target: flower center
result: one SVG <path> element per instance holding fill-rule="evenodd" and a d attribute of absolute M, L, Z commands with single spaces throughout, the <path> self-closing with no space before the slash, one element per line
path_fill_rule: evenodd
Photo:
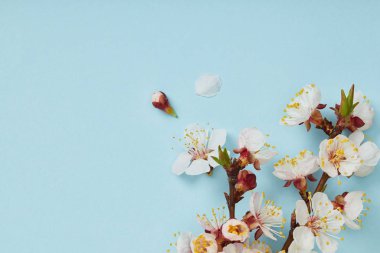
<path fill-rule="evenodd" d="M 212 245 L 212 242 L 207 240 L 204 235 L 200 235 L 193 243 L 194 247 L 194 253 L 207 253 L 207 248 Z"/>
<path fill-rule="evenodd" d="M 230 225 L 228 228 L 228 232 L 234 234 L 238 235 L 242 235 L 246 233 L 246 231 L 243 226 L 239 225 Z"/>
<path fill-rule="evenodd" d="M 308 227 L 311 229 L 314 235 L 317 235 L 320 230 L 322 229 L 321 224 L 321 222 L 323 222 L 319 217 L 315 216 L 311 216 L 308 221 L 306 225 Z"/>
<path fill-rule="evenodd" d="M 337 168 L 341 167 L 340 166 L 340 162 L 345 159 L 345 153 L 343 149 L 340 148 L 330 153 L 329 157 L 329 161 Z"/>

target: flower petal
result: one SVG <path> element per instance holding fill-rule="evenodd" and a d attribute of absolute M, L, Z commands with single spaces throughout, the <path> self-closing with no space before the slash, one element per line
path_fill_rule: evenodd
<path fill-rule="evenodd" d="M 380 157 L 380 151 L 376 144 L 372 142 L 368 141 L 359 147 L 359 152 L 360 158 L 364 160 L 364 164 L 367 166 L 376 166 L 379 161 Z"/>
<path fill-rule="evenodd" d="M 202 96 L 206 97 L 210 97 L 214 96 L 220 91 L 221 85 L 221 80 L 220 76 L 207 74 L 200 76 L 197 81 L 196 79 L 195 86 L 195 90 L 196 94 Z"/>
<path fill-rule="evenodd" d="M 179 237 L 176 244 L 177 244 L 176 248 L 178 253 L 192 253 L 190 245 L 191 241 L 191 237 L 192 237 L 190 232 L 183 232 L 181 233 L 180 233 Z"/>
<path fill-rule="evenodd" d="M 207 147 L 207 149 L 212 150 L 218 150 L 219 145 L 220 146 L 222 146 L 225 144 L 226 140 L 227 133 L 225 129 L 214 129 L 211 133 L 209 141 Z"/>
<path fill-rule="evenodd" d="M 306 224 L 309 218 L 309 214 L 307 206 L 305 202 L 306 201 L 300 200 L 299 199 L 296 203 L 296 211 L 295 209 L 296 215 L 296 221 L 302 226 Z"/>
<path fill-rule="evenodd" d="M 208 162 L 211 167 L 215 168 L 216 167 L 220 165 L 212 158 L 214 157 L 218 158 L 218 152 L 219 151 L 215 150 L 209 153 L 208 154 Z"/>
<path fill-rule="evenodd" d="M 357 230 L 361 229 L 360 225 L 356 223 L 352 220 L 351 220 L 345 216 L 344 217 L 345 222 L 344 224 L 351 229 L 356 230 Z"/>
<path fill-rule="evenodd" d="M 278 154 L 278 152 L 266 149 L 265 149 L 257 152 L 254 156 L 255 158 L 259 160 L 260 164 L 261 165 L 266 163 L 270 160 L 276 155 Z"/>
<path fill-rule="evenodd" d="M 360 102 L 359 103 L 354 109 L 352 115 L 355 116 L 360 117 L 358 118 L 362 119 L 365 124 L 365 125 L 358 129 L 362 130 L 366 130 L 369 129 L 372 125 L 373 120 L 374 116 L 374 110 L 369 103 L 365 96 L 359 91 L 355 91 L 354 96 L 354 103 Z"/>
<path fill-rule="evenodd" d="M 317 241 L 317 245 L 322 252 L 325 253 L 333 253 L 337 251 L 338 247 L 338 242 L 334 239 L 330 237 L 323 233 L 318 233 L 320 234 L 316 237 Z"/>
<path fill-rule="evenodd" d="M 363 209 L 363 202 L 362 198 L 364 194 L 363 192 L 359 191 L 355 191 L 353 192 L 349 192 L 344 198 L 345 203 L 344 208 L 344 215 L 351 220 L 353 220 L 357 218 L 359 216 Z"/>
<path fill-rule="evenodd" d="M 356 130 L 356 131 L 352 133 L 349 135 L 349 139 L 358 147 L 359 147 L 361 143 L 362 143 L 364 139 L 364 135 L 362 131 L 358 130 Z"/>
<path fill-rule="evenodd" d="M 312 198 L 312 206 L 316 216 L 322 217 L 327 215 L 332 212 L 333 208 L 331 201 L 330 201 L 325 193 L 318 192 L 314 194 Z"/>
<path fill-rule="evenodd" d="M 341 175 L 349 177 L 350 176 L 360 168 L 360 164 L 359 164 L 356 162 L 352 162 L 348 160 L 344 161 L 341 161 L 340 164 L 339 173 L 340 171 Z"/>
<path fill-rule="evenodd" d="M 181 153 L 177 158 L 172 166 L 172 172 L 176 174 L 176 175 L 180 175 L 189 167 L 192 157 L 189 153 Z"/>
<path fill-rule="evenodd" d="M 296 242 L 299 248 L 306 250 L 312 250 L 314 247 L 314 235 L 310 228 L 304 226 L 300 226 L 296 228 L 293 233 L 294 239 Z"/>
<path fill-rule="evenodd" d="M 251 152 L 255 152 L 261 149 L 265 143 L 266 139 L 266 137 L 262 132 L 255 128 L 246 128 L 241 131 L 239 136 L 238 143 L 239 148 L 246 148 Z"/>
<path fill-rule="evenodd" d="M 376 166 L 367 166 L 363 165 L 361 166 L 360 166 L 358 170 L 354 173 L 356 175 L 354 176 L 364 177 L 372 173 L 375 167 Z"/>
<path fill-rule="evenodd" d="M 250 201 L 250 211 L 255 218 L 256 218 L 256 213 L 258 213 L 261 207 L 264 193 L 258 192 L 253 192 Z"/>
<path fill-rule="evenodd" d="M 191 175 L 197 175 L 209 172 L 210 170 L 210 166 L 208 161 L 203 159 L 197 159 L 199 160 L 194 160 L 186 170 L 186 174 Z"/>

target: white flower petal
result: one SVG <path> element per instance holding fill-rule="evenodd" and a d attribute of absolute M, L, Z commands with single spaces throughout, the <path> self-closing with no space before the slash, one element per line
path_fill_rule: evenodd
<path fill-rule="evenodd" d="M 355 175 L 356 176 L 363 177 L 367 176 L 372 173 L 375 167 L 373 166 L 369 166 L 364 165 L 360 166 L 358 170 L 354 173 Z"/>
<path fill-rule="evenodd" d="M 176 248 L 178 253 L 192 253 L 190 243 L 191 245 L 191 240 L 192 236 L 191 233 L 187 232 L 187 233 L 181 232 L 177 241 L 177 244 Z"/>
<path fill-rule="evenodd" d="M 296 242 L 296 241 L 293 240 L 293 241 L 289 247 L 288 251 L 286 252 L 291 253 L 314 253 L 314 251 L 311 251 L 306 249 L 302 249 Z"/>
<path fill-rule="evenodd" d="M 296 228 L 293 233 L 294 239 L 296 242 L 299 248 L 311 251 L 314 247 L 314 243 L 315 239 L 314 240 L 314 235 L 310 228 L 304 226 L 300 226 Z"/>
<path fill-rule="evenodd" d="M 322 170 L 330 176 L 328 177 L 336 177 L 338 174 L 338 172 L 334 165 L 329 161 L 329 155 L 330 151 L 327 149 L 331 149 L 328 147 L 330 147 L 329 140 L 325 139 L 320 143 L 319 152 L 319 162 Z"/>
<path fill-rule="evenodd" d="M 219 76 L 215 75 L 211 75 L 207 74 L 208 75 L 203 75 L 198 78 L 195 83 L 195 90 L 196 94 L 202 96 L 206 97 L 210 97 L 214 96 L 220 91 L 221 85 L 221 80 Z"/>
<path fill-rule="evenodd" d="M 224 247 L 222 253 L 242 253 L 243 251 L 243 245 L 240 243 L 231 243 Z"/>
<path fill-rule="evenodd" d="M 211 133 L 209 141 L 207 147 L 207 149 L 212 150 L 218 150 L 219 145 L 220 146 L 222 146 L 225 144 L 226 140 L 227 133 L 225 129 L 214 129 Z"/>
<path fill-rule="evenodd" d="M 265 149 L 257 152 L 254 156 L 255 158 L 259 160 L 260 164 L 262 165 L 266 163 L 272 159 L 272 158 L 278 154 L 278 152 L 271 150 Z"/>
<path fill-rule="evenodd" d="M 323 233 L 321 233 L 316 237 L 317 241 L 317 245 L 322 252 L 325 253 L 334 253 L 337 251 L 338 247 L 338 242 L 334 239 L 328 236 Z"/>
<path fill-rule="evenodd" d="M 179 175 L 185 172 L 185 171 L 189 166 L 191 162 L 192 158 L 192 157 L 190 154 L 186 153 L 181 153 L 177 158 L 173 165 L 172 166 L 172 172 L 176 174 L 177 175 Z"/>
<path fill-rule="evenodd" d="M 372 142 L 368 141 L 369 142 L 366 142 L 359 147 L 359 152 L 360 158 L 364 160 L 364 165 L 369 166 L 376 166 L 379 161 L 380 157 L 380 151 L 376 144 Z"/>
<path fill-rule="evenodd" d="M 295 209 L 296 215 L 296 221 L 302 226 L 306 224 L 309 218 L 309 214 L 307 206 L 305 202 L 306 201 L 300 200 L 299 199 L 296 203 L 296 211 Z"/>
<path fill-rule="evenodd" d="M 352 115 L 355 116 L 360 117 L 358 118 L 362 119 L 365 124 L 363 127 L 359 128 L 361 131 L 369 129 L 372 125 L 373 120 L 374 116 L 374 110 L 371 106 L 368 101 L 363 95 L 360 91 L 355 91 L 354 96 L 354 103 L 359 102 L 359 103 L 354 109 Z"/>
<path fill-rule="evenodd" d="M 218 154 L 219 155 L 217 150 L 213 151 L 208 154 L 208 162 L 211 167 L 215 168 L 216 167 L 220 165 L 212 158 L 214 157 L 218 158 Z"/>
<path fill-rule="evenodd" d="M 256 128 L 246 128 L 241 131 L 239 136 L 238 143 L 239 148 L 243 148 L 243 147 L 247 148 L 250 152 L 255 152 L 261 149 L 264 145 L 266 140 L 266 136 Z"/>
<path fill-rule="evenodd" d="M 328 161 L 325 161 L 324 166 L 321 165 L 321 169 L 326 173 L 330 176 L 329 177 L 333 178 L 337 176 L 338 176 L 338 172 L 334 165 Z"/>
<path fill-rule="evenodd" d="M 259 211 L 261 207 L 264 195 L 264 193 L 258 192 L 253 192 L 250 201 L 250 211 L 255 218 L 256 216 L 256 215 Z"/>
<path fill-rule="evenodd" d="M 348 161 L 344 161 L 340 162 L 340 166 L 339 171 L 343 176 L 350 176 L 360 168 L 360 164 L 359 166 L 357 162 L 351 162 L 347 160 Z"/>
<path fill-rule="evenodd" d="M 361 229 L 360 225 L 356 223 L 352 220 L 351 220 L 345 216 L 344 215 L 345 225 L 351 229 L 356 230 L 357 230 Z"/>
<path fill-rule="evenodd" d="M 355 191 L 353 192 L 349 192 L 344 198 L 345 202 L 344 209 L 344 215 L 348 218 L 352 220 L 356 219 L 359 216 L 363 209 L 363 202 L 362 198 L 364 194 L 363 192 L 359 191 Z"/>
<path fill-rule="evenodd" d="M 194 160 L 186 170 L 186 174 L 191 175 L 197 175 L 209 172 L 210 170 L 210 166 L 208 161 L 203 159 L 197 159 L 199 160 Z"/>
<path fill-rule="evenodd" d="M 356 131 L 352 133 L 349 136 L 349 138 L 358 148 L 364 139 L 364 135 L 362 131 L 358 130 L 356 130 Z"/>
<path fill-rule="evenodd" d="M 324 193 L 318 192 L 314 194 L 312 198 L 312 206 L 314 211 L 317 216 L 322 217 L 328 215 L 333 210 L 333 206 L 331 202 L 328 198 L 328 196 Z"/>
<path fill-rule="evenodd" d="M 341 228 L 344 224 L 344 218 L 340 211 L 336 210 L 332 210 L 331 212 L 330 210 L 326 216 L 329 221 L 328 225 L 322 227 L 328 234 L 338 234 L 341 230 Z"/>

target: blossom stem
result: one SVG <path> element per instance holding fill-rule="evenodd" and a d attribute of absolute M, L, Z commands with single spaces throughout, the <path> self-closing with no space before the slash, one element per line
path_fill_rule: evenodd
<path fill-rule="evenodd" d="M 237 176 L 235 175 L 228 175 L 229 187 L 229 195 L 227 201 L 229 212 L 230 219 L 234 219 L 235 217 L 235 213 L 236 197 L 235 199 L 236 191 L 235 187 L 237 180 Z M 227 196 L 226 197 L 227 199 Z"/>
<path fill-rule="evenodd" d="M 294 239 L 293 237 L 293 233 L 294 229 L 299 225 L 296 222 L 295 212 L 292 212 L 291 224 L 288 237 L 283 246 L 282 250 L 283 250 L 287 251 L 291 244 Z M 313 195 L 317 192 L 321 192 L 325 190 L 325 187 L 328 180 L 330 178 L 327 173 L 323 172 L 323 173 L 320 179 L 316 188 L 315 189 Z M 325 131 L 325 133 L 329 135 L 329 139 L 334 139 L 337 135 L 341 134 L 345 127 L 339 124 L 338 124 L 329 132 Z M 309 201 L 308 197 L 303 195 L 304 194 L 300 192 L 300 194 L 302 198 L 306 203 L 310 213 L 310 208 Z M 293 215 L 294 217 L 294 222 L 293 219 Z"/>

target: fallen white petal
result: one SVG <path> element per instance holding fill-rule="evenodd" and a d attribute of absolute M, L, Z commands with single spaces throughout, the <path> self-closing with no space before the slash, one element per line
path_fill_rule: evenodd
<path fill-rule="evenodd" d="M 219 76 L 217 75 L 206 74 L 208 75 L 203 75 L 199 77 L 197 81 L 195 83 L 195 91 L 197 95 L 206 97 L 210 97 L 214 96 L 220 91 L 221 87 L 221 80 Z"/>

